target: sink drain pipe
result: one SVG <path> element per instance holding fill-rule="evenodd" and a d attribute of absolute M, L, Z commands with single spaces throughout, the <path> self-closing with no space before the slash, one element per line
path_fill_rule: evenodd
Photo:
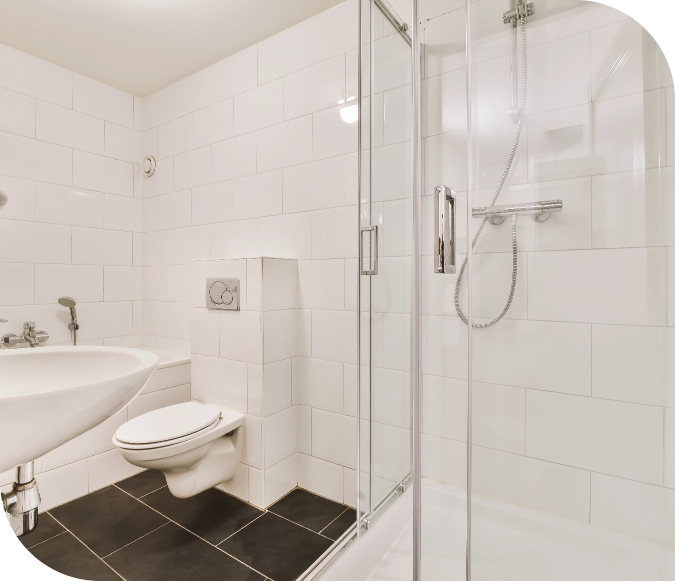
<path fill-rule="evenodd" d="M 30 462 L 16 467 L 16 477 L 10 492 L 1 494 L 3 507 L 6 513 L 12 529 L 17 536 L 21 536 L 35 529 L 38 523 L 38 508 L 41 499 L 36 481 L 34 477 L 34 463 Z"/>

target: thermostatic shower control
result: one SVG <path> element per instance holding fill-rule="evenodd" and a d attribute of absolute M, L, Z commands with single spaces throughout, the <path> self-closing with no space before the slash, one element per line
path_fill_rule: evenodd
<path fill-rule="evenodd" d="M 209 278 L 206 282 L 206 309 L 239 310 L 239 294 L 240 288 L 239 279 L 225 278 Z"/>

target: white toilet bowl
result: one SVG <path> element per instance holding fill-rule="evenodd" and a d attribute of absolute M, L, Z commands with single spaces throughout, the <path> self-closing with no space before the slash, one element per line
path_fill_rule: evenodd
<path fill-rule="evenodd" d="M 174 496 L 181 498 L 191 497 L 222 482 L 233 478 L 241 456 L 243 441 L 243 415 L 228 408 L 191 402 L 187 402 L 159 409 L 137 417 L 119 427 L 112 441 L 121 450 L 124 457 L 130 463 L 140 467 L 162 471 L 166 478 L 169 489 Z"/>

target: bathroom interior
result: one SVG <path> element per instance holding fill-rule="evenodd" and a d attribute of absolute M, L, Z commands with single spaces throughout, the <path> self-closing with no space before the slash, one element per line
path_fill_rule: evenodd
<path fill-rule="evenodd" d="M 367 581 L 662 581 L 675 579 L 675 94 L 670 67 L 654 39 L 635 20 L 603 4 L 581 0 L 298 0 L 236 2 L 174 0 L 160 7 L 155 0 L 0 0 L 0 486 L 7 522 L 0 552 L 5 563 L 25 556 L 43 580 L 51 573 L 88 580 Z"/>

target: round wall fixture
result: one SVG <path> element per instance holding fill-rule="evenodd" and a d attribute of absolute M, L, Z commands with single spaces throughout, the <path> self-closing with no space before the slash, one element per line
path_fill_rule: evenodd
<path fill-rule="evenodd" d="M 146 177 L 151 177 L 155 173 L 156 165 L 156 159 L 151 154 L 143 159 L 142 167 L 143 175 Z"/>
<path fill-rule="evenodd" d="M 8 200 L 8 196 L 2 191 L 0 191 L 0 209 L 1 209 L 7 204 Z"/>

